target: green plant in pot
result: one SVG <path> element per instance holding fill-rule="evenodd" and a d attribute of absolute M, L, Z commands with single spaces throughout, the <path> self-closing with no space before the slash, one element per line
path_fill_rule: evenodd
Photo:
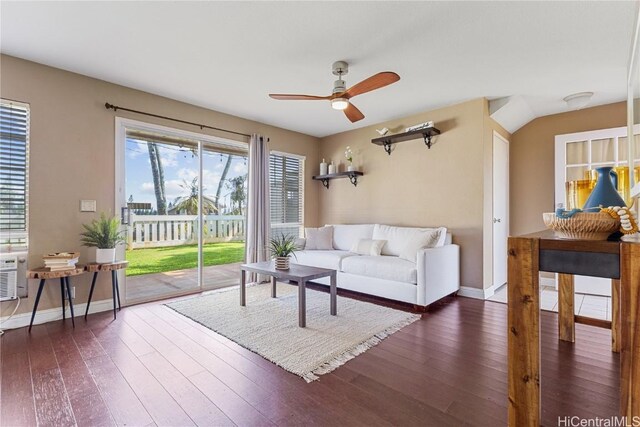
<path fill-rule="evenodd" d="M 295 258 L 295 251 L 297 250 L 296 243 L 296 238 L 290 235 L 280 234 L 281 235 L 270 239 L 270 252 L 275 261 L 275 268 L 279 270 L 289 270 L 289 265 L 290 257 L 292 254 Z"/>
<path fill-rule="evenodd" d="M 81 234 L 81 241 L 84 247 L 96 247 L 96 263 L 110 263 L 115 261 L 115 249 L 118 244 L 124 243 L 123 233 L 120 229 L 120 223 L 119 219 L 102 213 L 99 220 L 94 220 L 88 224 L 83 224 L 84 230 Z"/>

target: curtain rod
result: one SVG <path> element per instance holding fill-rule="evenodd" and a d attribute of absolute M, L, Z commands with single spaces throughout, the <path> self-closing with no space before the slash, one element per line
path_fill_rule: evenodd
<path fill-rule="evenodd" d="M 106 109 L 112 109 L 115 111 L 120 110 L 134 113 L 148 116 L 181 123 L 196 126 L 202 129 L 210 129 L 224 132 L 238 135 L 250 138 L 251 135 L 243 133 L 225 129 L 215 127 L 193 122 L 182 120 L 141 111 L 126 108 L 114 105 L 113 105 L 108 102 L 104 104 Z"/>

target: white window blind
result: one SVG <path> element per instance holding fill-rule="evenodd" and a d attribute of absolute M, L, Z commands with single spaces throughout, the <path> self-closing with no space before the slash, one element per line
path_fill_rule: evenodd
<path fill-rule="evenodd" d="M 0 245 L 4 246 L 8 245 L 27 246 L 28 168 L 29 138 L 29 105 L 7 100 L 0 100 Z"/>
<path fill-rule="evenodd" d="M 304 190 L 304 159 L 296 156 L 291 156 L 281 153 L 271 153 L 270 158 L 270 166 L 269 170 L 270 182 L 271 236 L 283 234 L 298 237 L 303 234 Z"/>

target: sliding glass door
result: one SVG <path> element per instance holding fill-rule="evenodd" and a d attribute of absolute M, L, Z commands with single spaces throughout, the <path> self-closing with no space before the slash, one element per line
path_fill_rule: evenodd
<path fill-rule="evenodd" d="M 245 144 L 118 118 L 118 144 L 117 199 L 124 212 L 123 219 L 126 224 L 126 249 L 122 255 L 130 262 L 126 274 L 125 294 L 127 302 L 142 302 L 201 290 L 233 285 L 238 282 L 237 265 L 244 259 L 244 236 L 245 226 L 247 157 Z"/>

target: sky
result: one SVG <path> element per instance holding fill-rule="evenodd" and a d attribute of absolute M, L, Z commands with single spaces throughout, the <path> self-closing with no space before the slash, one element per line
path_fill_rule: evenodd
<path fill-rule="evenodd" d="M 189 195 L 188 185 L 198 174 L 198 160 L 197 155 L 187 148 L 181 148 L 176 145 L 157 143 L 159 150 L 164 172 L 167 205 L 178 197 Z M 143 141 L 139 141 L 128 138 L 126 144 L 126 160 L 125 164 L 127 201 L 133 195 L 133 202 L 140 203 L 152 203 L 153 209 L 157 209 L 147 143 Z M 214 153 L 205 151 L 203 161 L 203 175 L 204 195 L 214 199 L 227 158 L 227 154 Z M 248 167 L 246 158 L 234 156 L 226 180 L 247 174 Z M 231 189 L 225 185 L 221 193 L 221 198 L 228 207 Z M 187 190 L 180 186 L 185 184 L 185 180 L 187 184 Z"/>

